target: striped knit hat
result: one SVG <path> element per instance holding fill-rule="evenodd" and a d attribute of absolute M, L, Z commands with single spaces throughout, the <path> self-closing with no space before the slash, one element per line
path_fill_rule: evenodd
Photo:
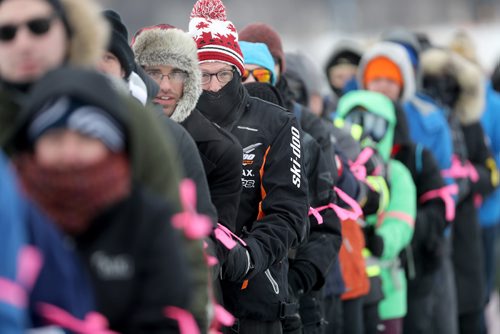
<path fill-rule="evenodd" d="M 243 56 L 238 43 L 238 34 L 236 29 L 232 22 L 227 20 L 225 8 L 223 4 L 220 0 L 198 0 L 193 8 L 189 25 L 189 33 L 193 36 L 198 48 L 199 63 L 219 61 L 235 66 L 241 76 L 244 71 L 244 63 Z"/>

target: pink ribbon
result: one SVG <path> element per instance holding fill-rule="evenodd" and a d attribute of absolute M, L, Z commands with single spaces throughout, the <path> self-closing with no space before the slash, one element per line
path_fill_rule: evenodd
<path fill-rule="evenodd" d="M 475 183 L 479 180 L 479 176 L 477 171 L 471 162 L 467 160 L 465 163 L 462 163 L 460 159 L 455 155 L 453 155 L 452 160 L 451 166 L 449 169 L 441 171 L 441 176 L 449 178 L 470 178 L 471 181 Z"/>
<path fill-rule="evenodd" d="M 42 255 L 35 246 L 25 246 L 19 251 L 18 262 L 18 268 L 15 281 L 0 277 L 0 301 L 4 302 L 11 305 L 19 308 L 23 308 L 27 307 L 28 295 L 29 291 L 34 285 L 42 266 L 43 260 Z"/>
<path fill-rule="evenodd" d="M 366 179 L 367 173 L 365 165 L 369 160 L 374 153 L 374 150 L 370 147 L 365 147 L 360 153 L 355 161 L 350 163 L 350 169 L 353 174 L 357 179 L 362 181 Z"/>
<path fill-rule="evenodd" d="M 221 334 L 220 327 L 222 326 L 229 327 L 233 325 L 235 321 L 235 319 L 233 315 L 226 310 L 220 305 L 215 303 L 214 308 L 215 312 L 214 319 L 209 329 L 209 333 L 212 334 Z"/>
<path fill-rule="evenodd" d="M 200 332 L 195 320 L 191 313 L 181 308 L 173 306 L 167 306 L 164 311 L 166 317 L 176 320 L 178 322 L 179 330 L 180 334 L 199 334 Z"/>
<path fill-rule="evenodd" d="M 230 250 L 235 247 L 237 243 L 235 239 L 240 242 L 243 246 L 247 246 L 246 242 L 242 239 L 240 238 L 230 230 L 222 224 L 218 223 L 216 228 L 214 232 L 216 239 L 220 241 L 224 246 Z"/>
<path fill-rule="evenodd" d="M 320 212 L 329 208 L 335 211 L 335 212 L 341 221 L 352 220 L 356 220 L 362 216 L 363 214 L 362 210 L 358 203 L 338 187 L 334 187 L 334 190 L 337 194 L 346 204 L 350 206 L 353 211 L 348 210 L 341 207 L 335 204 L 331 203 L 327 205 L 315 208 L 310 207 L 309 211 L 309 215 L 313 215 L 317 220 L 319 225 L 323 223 L 323 219 Z"/>
<path fill-rule="evenodd" d="M 183 179 L 180 184 L 180 199 L 184 211 L 174 215 L 172 218 L 172 225 L 175 227 L 183 230 L 186 236 L 190 239 L 200 239 L 209 235 L 212 230 L 213 226 L 210 219 L 206 216 L 196 213 L 196 187 L 193 181 L 189 179 Z"/>
<path fill-rule="evenodd" d="M 21 309 L 26 308 L 27 304 L 27 293 L 23 286 L 18 283 L 11 280 L 0 277 L 0 301 L 4 303 L 8 304 Z"/>
<path fill-rule="evenodd" d="M 218 259 L 216 257 L 209 255 L 208 254 L 206 251 L 208 248 L 208 243 L 205 241 L 203 241 L 203 246 L 205 251 L 204 253 L 206 261 L 207 261 L 207 265 L 211 267 L 219 263 Z"/>
<path fill-rule="evenodd" d="M 448 185 L 441 188 L 429 191 L 422 195 L 419 199 L 419 203 L 424 203 L 430 200 L 438 198 L 442 199 L 445 205 L 445 216 L 447 221 L 453 221 L 455 217 L 455 202 L 452 196 L 458 194 L 458 187 L 455 183 L 451 185 Z"/>
<path fill-rule="evenodd" d="M 53 305 L 45 303 L 38 303 L 38 308 L 43 318 L 48 321 L 48 323 L 74 332 L 80 334 L 116 334 L 118 333 L 107 329 L 108 321 L 104 316 L 96 312 L 90 312 L 86 315 L 84 320 L 79 319 L 62 309 Z"/>
<path fill-rule="evenodd" d="M 413 228 L 415 224 L 415 218 L 410 215 L 404 212 L 396 211 L 389 211 L 391 212 L 384 213 L 379 216 L 378 221 L 378 225 L 382 224 L 383 220 L 387 218 L 392 218 L 400 220 L 406 222 L 409 226 Z"/>

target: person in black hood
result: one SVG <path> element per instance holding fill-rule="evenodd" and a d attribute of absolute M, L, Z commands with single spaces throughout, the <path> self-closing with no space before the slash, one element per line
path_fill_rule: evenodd
<path fill-rule="evenodd" d="M 13 139 L 18 153 L 12 158 L 23 189 L 73 242 L 90 274 L 98 309 L 107 319 L 111 328 L 126 334 L 147 330 L 151 332 L 178 332 L 177 323 L 165 316 L 165 308 L 171 307 L 188 308 L 190 300 L 190 274 L 185 256 L 181 249 L 180 231 L 174 229 L 171 222 L 174 212 L 164 200 L 150 193 L 133 179 L 130 170 L 129 146 L 131 134 L 126 104 L 104 76 L 91 71 L 62 68 L 49 73 L 33 87 Z"/>

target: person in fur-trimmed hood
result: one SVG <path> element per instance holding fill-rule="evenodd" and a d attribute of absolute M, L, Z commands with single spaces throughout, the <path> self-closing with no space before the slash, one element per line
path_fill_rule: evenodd
<path fill-rule="evenodd" d="M 453 260 L 457 288 L 459 328 L 461 333 L 472 333 L 481 332 L 481 312 L 484 307 L 484 284 L 480 229 L 477 216 L 477 207 L 482 197 L 492 192 L 498 181 L 492 176 L 496 166 L 486 141 L 480 121 L 484 106 L 484 84 L 480 69 L 474 64 L 462 57 L 448 50 L 434 48 L 426 51 L 421 56 L 424 90 L 443 105 L 447 111 L 448 121 L 453 132 L 456 167 L 450 171 L 459 187 L 459 192 L 456 210 L 456 218 L 452 226 Z M 458 176 L 457 170 L 463 171 Z"/>
<path fill-rule="evenodd" d="M 161 106 L 164 115 L 179 123 L 188 131 L 195 141 L 202 159 L 210 190 L 212 200 L 217 210 L 219 222 L 234 231 L 236 217 L 241 189 L 242 161 L 242 147 L 230 133 L 211 122 L 195 108 L 202 91 L 201 84 L 201 74 L 198 64 L 197 50 L 196 45 L 190 35 L 180 29 L 164 24 L 154 26 L 142 28 L 135 35 L 132 46 L 138 65 L 142 66 L 147 74 L 159 85 L 160 89 L 153 102 Z"/>

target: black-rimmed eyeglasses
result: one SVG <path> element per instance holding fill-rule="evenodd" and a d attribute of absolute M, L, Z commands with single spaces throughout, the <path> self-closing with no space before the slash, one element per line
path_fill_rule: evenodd
<path fill-rule="evenodd" d="M 202 72 L 201 78 L 201 82 L 203 85 L 208 84 L 210 83 L 213 76 L 217 77 L 217 79 L 220 83 L 225 84 L 229 82 L 233 79 L 234 75 L 234 69 L 230 70 L 223 70 L 216 73 L 214 73 Z"/>

